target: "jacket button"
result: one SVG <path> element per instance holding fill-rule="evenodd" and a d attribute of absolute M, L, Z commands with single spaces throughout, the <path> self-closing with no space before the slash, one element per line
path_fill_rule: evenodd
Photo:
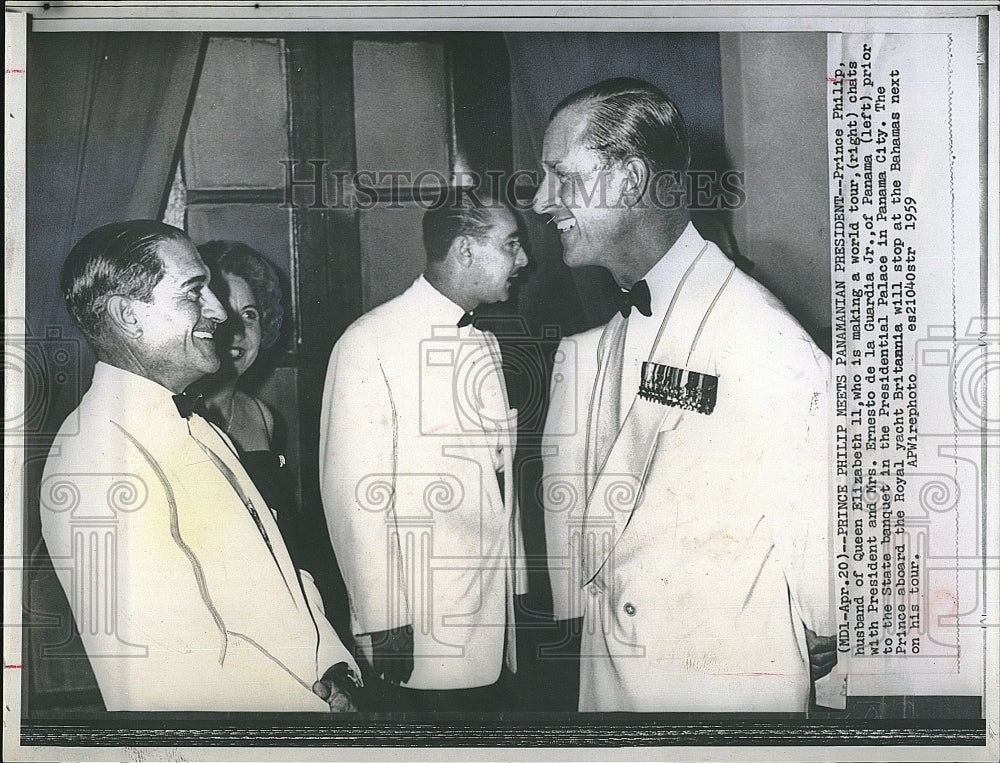
<path fill-rule="evenodd" d="M 631 602 L 625 603 L 623 608 L 625 613 L 630 617 L 636 615 L 636 608 Z"/>
<path fill-rule="evenodd" d="M 593 596 L 597 596 L 600 594 L 600 590 L 596 584 L 592 583 L 588 585 L 588 589 L 589 593 Z"/>

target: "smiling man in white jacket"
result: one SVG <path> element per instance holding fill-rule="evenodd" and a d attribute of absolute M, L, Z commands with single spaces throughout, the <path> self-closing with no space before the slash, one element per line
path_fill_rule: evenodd
<path fill-rule="evenodd" d="M 579 708 L 591 711 L 806 712 L 811 679 L 831 667 L 834 657 L 829 596 L 828 514 L 829 360 L 771 294 L 741 271 L 693 227 L 683 195 L 690 154 L 685 124 L 674 104 L 654 86 L 640 80 L 616 78 L 575 92 L 555 107 L 545 134 L 542 159 L 545 175 L 534 199 L 535 212 L 550 217 L 560 232 L 564 261 L 572 267 L 595 265 L 609 270 L 622 290 L 622 305 L 601 334 L 582 447 L 576 451 L 583 492 L 579 578 L 584 607 Z M 551 540 L 554 555 L 571 559 L 565 529 Z"/>
<path fill-rule="evenodd" d="M 197 404 L 181 393 L 194 381 L 219 368 L 212 333 L 227 314 L 208 286 L 209 272 L 183 231 L 155 221 L 139 220 L 103 226 L 84 237 L 69 255 L 62 271 L 62 289 L 70 313 L 99 358 L 91 387 L 59 431 L 48 457 L 41 486 L 42 530 L 52 562 L 69 601 L 107 710 L 248 711 L 323 711 L 352 709 L 358 667 L 324 616 L 320 597 L 309 574 L 295 570 L 272 514 L 242 466 L 230 439 L 199 415 Z"/>

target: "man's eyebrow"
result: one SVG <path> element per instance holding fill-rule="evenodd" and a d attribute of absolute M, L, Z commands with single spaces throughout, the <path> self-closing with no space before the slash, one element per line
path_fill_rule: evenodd
<path fill-rule="evenodd" d="M 204 285 L 207 281 L 207 276 L 203 275 L 198 275 L 190 278 L 185 281 L 180 285 L 179 289 L 184 289 L 196 284 Z"/>

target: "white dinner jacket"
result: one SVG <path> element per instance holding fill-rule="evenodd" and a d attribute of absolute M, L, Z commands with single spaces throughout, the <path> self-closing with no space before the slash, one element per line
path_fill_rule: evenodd
<path fill-rule="evenodd" d="M 589 478 L 583 571 L 586 606 L 581 659 L 580 710 L 681 711 L 805 711 L 810 690 L 804 628 L 830 636 L 828 532 L 829 512 L 829 361 L 775 299 L 691 229 L 649 276 L 659 337 L 649 361 L 718 377 L 718 399 L 710 415 L 644 398 L 637 389 L 621 389 L 623 421 L 608 455 Z M 609 372 L 601 372 L 595 386 L 588 425 L 588 459 L 598 452 L 598 419 L 607 406 Z M 608 325 L 600 348 L 602 369 L 622 368 L 610 355 L 624 319 L 616 314 Z"/>
<path fill-rule="evenodd" d="M 527 589 L 512 463 L 516 434 L 516 411 L 509 409 L 496 340 L 490 333 L 455 325 L 464 312 L 420 277 L 405 293 L 367 313 L 348 328 L 331 353 L 323 399 L 320 441 L 321 489 L 331 540 L 346 582 L 358 636 L 411 624 L 414 630 L 414 670 L 406 687 L 425 689 L 457 689 L 488 685 L 498 678 L 506 650 L 507 665 L 514 669 L 513 595 Z"/>
<path fill-rule="evenodd" d="M 157 383 L 99 362 L 90 389 L 59 431 L 48 457 L 41 486 L 41 528 L 55 569 L 69 602 L 108 710 L 206 710 L 328 711 L 328 705 L 311 691 L 312 684 L 336 661 L 357 665 L 324 616 L 320 596 L 307 572 L 300 577 L 292 564 L 273 517 L 240 464 L 229 439 L 195 414 L 190 421 L 179 416 L 170 392 Z M 189 434 L 189 425 L 213 448 L 256 509 L 271 551 L 233 483 Z"/>

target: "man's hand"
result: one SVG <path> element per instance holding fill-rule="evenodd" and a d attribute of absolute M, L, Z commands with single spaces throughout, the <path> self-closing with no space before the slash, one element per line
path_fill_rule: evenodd
<path fill-rule="evenodd" d="M 360 681 L 346 662 L 339 662 L 329 668 L 324 674 L 322 678 L 314 683 L 312 687 L 313 692 L 328 703 L 331 712 L 357 712 L 358 708 L 355 702 L 355 695 L 360 686 Z"/>
<path fill-rule="evenodd" d="M 811 681 L 815 681 L 830 673 L 837 662 L 837 657 L 835 637 L 831 636 L 819 636 L 809 628 L 805 628 L 805 633 L 809 657 Z"/>
<path fill-rule="evenodd" d="M 414 650 L 413 630 L 411 624 L 402 627 L 370 634 L 372 643 L 374 672 L 390 683 L 397 684 L 407 681 L 411 676 L 414 666 L 413 654 Z"/>

